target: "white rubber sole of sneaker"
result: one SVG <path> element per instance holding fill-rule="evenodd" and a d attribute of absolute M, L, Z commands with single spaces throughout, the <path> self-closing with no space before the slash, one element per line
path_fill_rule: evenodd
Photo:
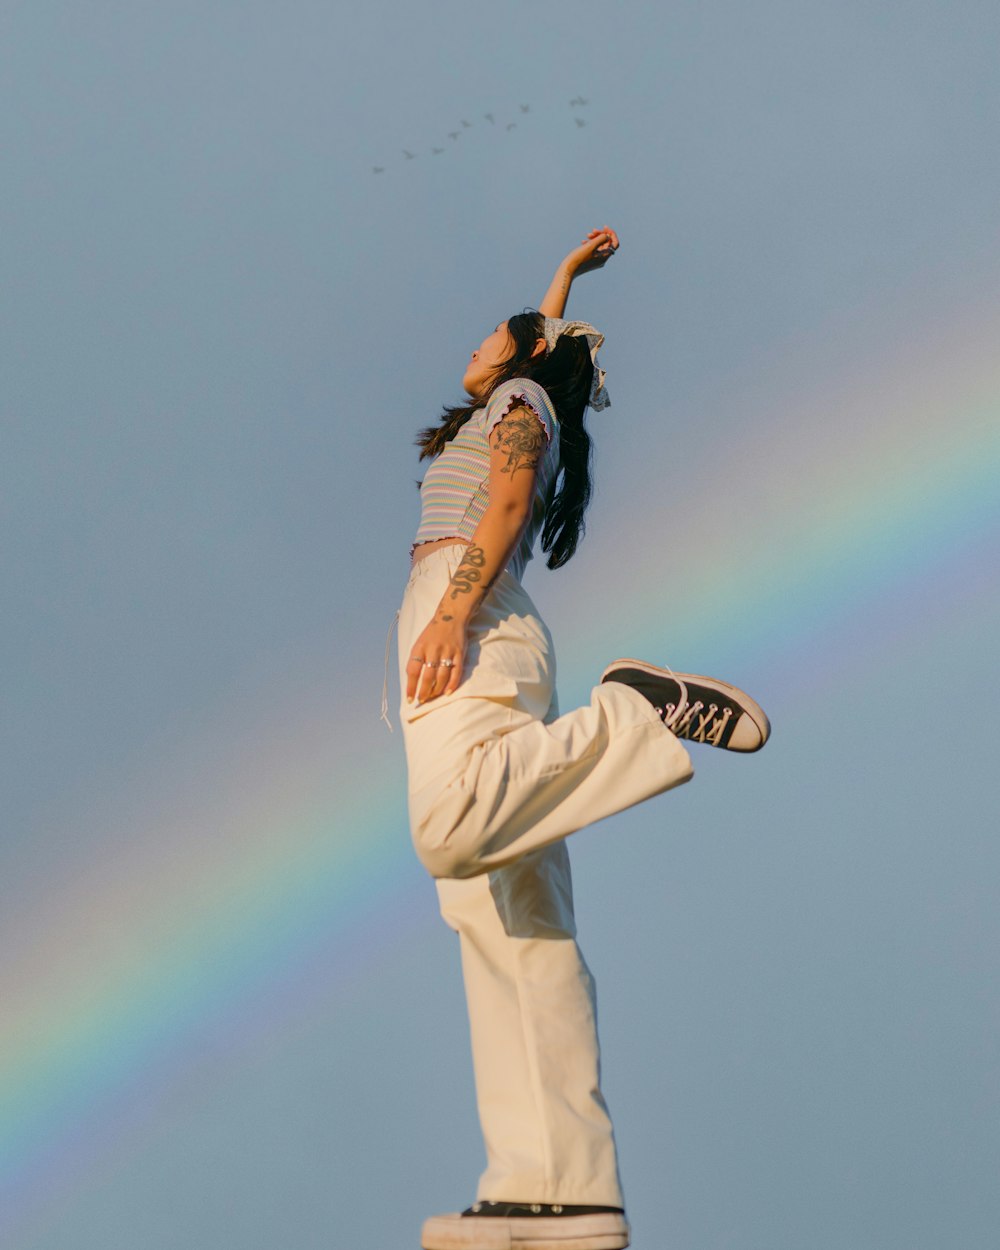
<path fill-rule="evenodd" d="M 463 1217 L 457 1213 L 431 1217 L 424 1223 L 421 1240 L 422 1250 L 622 1250 L 629 1245 L 629 1226 L 624 1216 L 613 1213 L 568 1216 L 519 1218 Z"/>
<path fill-rule="evenodd" d="M 760 749 L 769 738 L 771 729 L 769 720 L 761 707 L 741 689 L 719 680 L 705 676 L 675 672 L 637 659 L 625 658 L 615 661 L 605 669 L 601 676 L 602 683 L 612 672 L 626 668 L 636 669 L 656 677 L 675 678 L 686 685 L 690 682 L 722 695 L 738 704 L 752 723 L 753 727 L 744 728 L 738 721 L 726 749 L 739 752 L 752 752 Z"/>

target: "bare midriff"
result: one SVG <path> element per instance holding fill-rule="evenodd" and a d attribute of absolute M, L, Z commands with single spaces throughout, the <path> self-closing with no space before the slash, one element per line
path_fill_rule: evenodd
<path fill-rule="evenodd" d="M 447 537 L 445 538 L 422 543 L 415 548 L 412 555 L 412 563 L 414 564 L 435 550 L 457 544 L 468 545 L 469 540 L 457 537 Z"/>

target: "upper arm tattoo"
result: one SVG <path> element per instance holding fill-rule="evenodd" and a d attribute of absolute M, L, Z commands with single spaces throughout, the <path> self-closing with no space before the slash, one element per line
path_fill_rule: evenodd
<path fill-rule="evenodd" d="M 497 425 L 497 448 L 508 457 L 501 471 L 512 475 L 520 468 L 537 468 L 547 445 L 546 433 L 539 418 L 523 406 L 512 410 Z"/>

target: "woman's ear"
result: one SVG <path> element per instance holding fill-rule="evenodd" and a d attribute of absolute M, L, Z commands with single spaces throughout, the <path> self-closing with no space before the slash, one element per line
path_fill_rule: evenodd
<path fill-rule="evenodd" d="M 532 353 L 532 358 L 536 357 L 541 354 L 544 354 L 547 346 L 545 338 L 539 338 Z"/>

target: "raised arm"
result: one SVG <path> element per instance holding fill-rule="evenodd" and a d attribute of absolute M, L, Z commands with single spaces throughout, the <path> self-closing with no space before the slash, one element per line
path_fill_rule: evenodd
<path fill-rule="evenodd" d="M 453 691 L 461 683 L 468 625 L 495 580 L 503 572 L 524 531 L 533 506 L 537 468 L 547 447 L 547 436 L 535 413 L 522 406 L 514 408 L 495 425 L 490 437 L 489 501 L 469 545 L 444 594 L 433 617 L 415 643 L 407 667 L 407 700 L 421 703 Z"/>
<path fill-rule="evenodd" d="M 574 278 L 585 272 L 602 267 L 619 246 L 618 236 L 614 230 L 607 226 L 597 230 L 592 230 L 578 248 L 569 253 L 559 266 L 538 309 L 545 317 L 560 318 L 564 315 L 570 289 Z"/>

